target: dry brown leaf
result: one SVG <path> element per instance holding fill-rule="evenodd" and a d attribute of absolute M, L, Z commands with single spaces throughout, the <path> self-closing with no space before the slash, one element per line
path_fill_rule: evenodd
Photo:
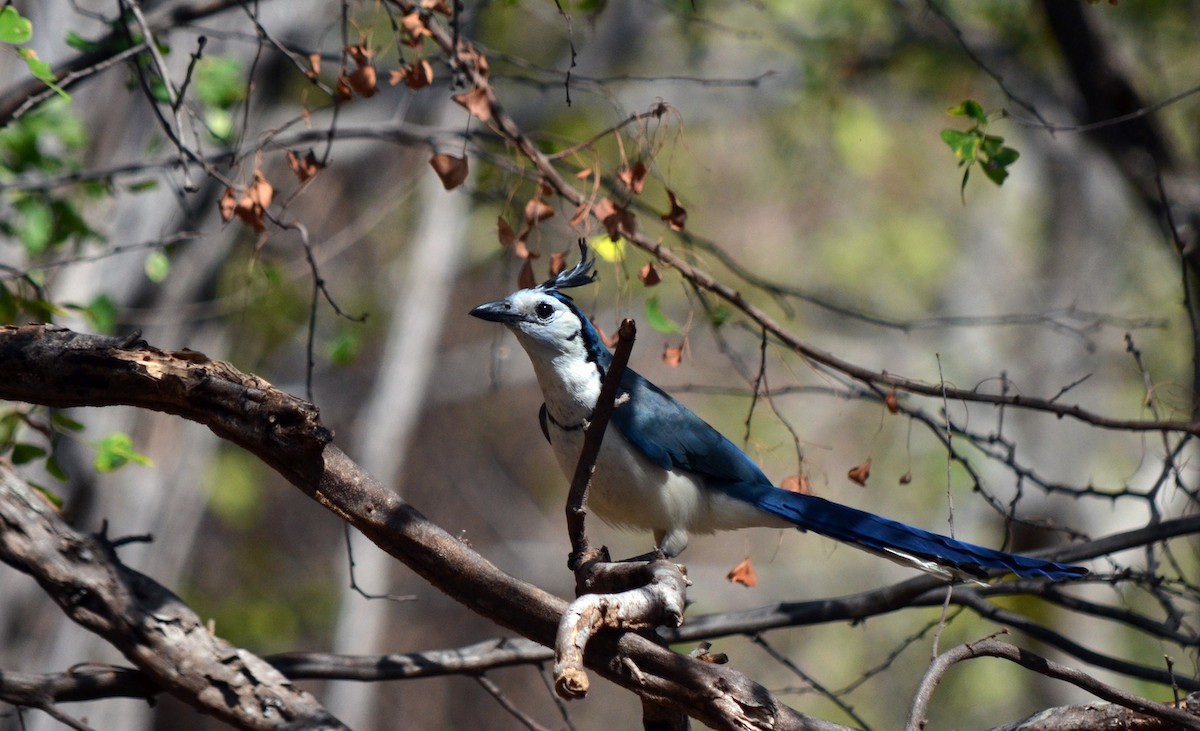
<path fill-rule="evenodd" d="M 616 240 L 620 239 L 622 235 L 632 235 L 636 233 L 636 215 L 632 212 L 625 209 L 615 208 L 614 212 L 601 220 L 607 232 L 612 239 Z"/>
<path fill-rule="evenodd" d="M 913 477 L 911 471 L 908 471 L 899 478 L 899 484 L 904 485 L 910 484 Z"/>
<path fill-rule="evenodd" d="M 406 85 L 411 89 L 416 90 L 432 84 L 434 76 L 433 68 L 428 60 L 422 59 L 412 65 L 411 70 L 406 80 Z"/>
<path fill-rule="evenodd" d="M 512 228 L 507 222 L 502 215 L 497 218 L 498 238 L 501 245 L 506 248 L 510 248 L 514 246 L 517 240 L 516 234 Z"/>
<path fill-rule="evenodd" d="M 621 171 L 617 176 L 634 195 L 640 194 L 644 188 L 644 184 L 647 173 L 647 169 L 643 162 L 639 161 L 632 166 Z"/>
<path fill-rule="evenodd" d="M 526 228 L 517 238 L 513 247 L 513 252 L 515 256 L 521 259 L 530 260 L 539 258 L 540 254 L 529 249 L 526 240 L 530 230 Z"/>
<path fill-rule="evenodd" d="M 805 475 L 793 475 L 784 479 L 780 486 L 783 489 L 792 492 L 808 495 L 813 494 L 809 481 Z"/>
<path fill-rule="evenodd" d="M 659 272 L 652 262 L 647 262 L 639 272 L 639 280 L 647 287 L 651 287 L 657 285 L 662 281 Z"/>
<path fill-rule="evenodd" d="M 443 153 L 438 153 L 431 158 L 430 163 L 446 190 L 452 190 L 460 185 L 466 180 L 469 171 L 468 160 L 464 157 L 459 157 Z"/>
<path fill-rule="evenodd" d="M 852 481 L 864 487 L 870 475 L 871 464 L 872 462 L 869 457 L 861 464 L 853 468 L 848 471 L 848 478 Z"/>
<path fill-rule="evenodd" d="M 314 152 L 311 148 L 302 159 L 295 151 L 291 150 L 287 151 L 287 159 L 289 167 L 297 177 L 302 184 L 315 176 L 320 170 L 323 167 L 316 157 Z"/>
<path fill-rule="evenodd" d="M 374 96 L 377 92 L 377 77 L 375 68 L 369 64 L 358 68 L 351 72 L 346 78 L 349 85 L 354 91 L 364 98 L 368 98 Z"/>
<path fill-rule="evenodd" d="M 564 252 L 552 252 L 549 267 L 549 276 L 554 277 L 566 269 L 566 260 L 567 254 Z"/>
<path fill-rule="evenodd" d="M 531 259 L 526 257 L 523 265 L 520 270 L 518 276 L 518 288 L 523 289 L 532 288 L 537 284 L 533 273 Z"/>
<path fill-rule="evenodd" d="M 423 36 L 427 36 L 431 34 L 426 26 L 420 12 L 415 11 L 401 18 L 400 24 L 403 36 L 403 42 L 410 47 L 415 47 L 421 45 Z"/>
<path fill-rule="evenodd" d="M 218 205 L 221 218 L 223 222 L 228 222 L 234 215 L 237 204 L 238 197 L 236 192 L 233 187 L 228 187 L 223 194 Z"/>
<path fill-rule="evenodd" d="M 738 583 L 750 588 L 757 586 L 757 576 L 751 560 L 748 556 L 741 562 L 729 571 L 726 579 L 732 583 Z"/>
<path fill-rule="evenodd" d="M 486 90 L 478 87 L 470 91 L 455 95 L 452 99 L 464 107 L 474 116 L 484 123 L 490 122 L 492 118 L 491 107 Z"/>
<path fill-rule="evenodd" d="M 452 14 L 451 6 L 444 0 L 423 0 L 420 4 L 421 7 L 432 12 L 439 13 L 449 18 Z"/>
<path fill-rule="evenodd" d="M 681 206 L 672 190 L 667 189 L 670 205 L 670 211 L 660 218 L 668 224 L 670 228 L 676 231 L 682 231 L 685 227 L 687 216 L 687 211 Z"/>
<path fill-rule="evenodd" d="M 346 50 L 348 54 L 355 62 L 359 66 L 369 65 L 374 54 L 371 50 L 361 45 L 355 46 L 348 46 Z"/>
<path fill-rule="evenodd" d="M 899 410 L 898 396 L 894 390 L 886 395 L 884 399 L 885 404 L 888 410 L 892 414 L 897 414 Z"/>
<path fill-rule="evenodd" d="M 678 367 L 682 364 L 683 350 L 683 345 L 676 346 L 665 345 L 662 357 L 663 362 L 668 366 L 674 368 Z"/>
<path fill-rule="evenodd" d="M 528 202 L 524 209 L 524 219 L 528 225 L 534 225 L 553 216 L 554 212 L 553 208 L 540 198 L 536 197 Z"/>
<path fill-rule="evenodd" d="M 592 210 L 598 219 L 603 222 L 615 213 L 617 209 L 611 200 L 607 197 L 602 199 L 594 205 Z"/>

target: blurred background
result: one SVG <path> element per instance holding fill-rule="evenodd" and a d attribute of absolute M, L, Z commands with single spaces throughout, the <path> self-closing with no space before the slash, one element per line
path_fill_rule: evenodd
<path fill-rule="evenodd" d="M 1085 22 L 1106 67 L 1131 81 L 1147 104 L 1196 86 L 1200 3 L 963 2 L 579 0 L 464 3 L 458 27 L 487 57 L 498 96 L 524 130 L 586 189 L 640 159 L 650 171 L 636 203 L 640 228 L 732 285 L 806 342 L 866 368 L 967 389 L 1053 398 L 1118 418 L 1190 418 L 1193 348 L 1179 255 L 1136 179 L 1146 141 L 1120 125 L 1092 134 L 1044 129 L 1086 123 L 1095 109 L 1060 42 L 1063 22 Z M 15 299 L 44 293 L 56 322 L 87 331 L 142 334 L 154 347 L 198 350 L 314 401 L 341 448 L 425 514 L 512 574 L 567 598 L 573 590 L 562 511 L 566 485 L 535 421 L 541 398 L 525 356 L 503 330 L 465 315 L 472 307 L 515 290 L 523 260 L 499 241 L 498 217 L 517 230 L 537 187 L 525 164 L 451 98 L 453 77 L 433 51 L 399 44 L 396 8 L 371 2 L 192 3 L 172 0 L 142 4 L 176 86 L 193 70 L 181 127 L 188 142 L 237 188 L 260 172 L 276 192 L 265 234 L 219 215 L 226 184 L 193 164 L 186 173 L 127 61 L 100 70 L 60 99 L 13 113 L 30 70 L 16 53 L 0 55 L 7 123 L 0 131 L 0 272 L 13 322 L 47 319 Z M 1095 537 L 1194 510 L 1186 490 L 1168 485 L 1149 497 L 1171 450 L 1180 484 L 1195 486 L 1189 445 L 1010 409 L 900 397 L 925 419 L 900 414 L 791 354 L 663 269 L 656 288 L 638 280 L 647 254 L 603 240 L 606 233 L 548 197 L 553 214 L 524 237 L 536 279 L 582 235 L 603 245 L 599 284 L 575 295 L 608 333 L 627 315 L 640 324 L 632 364 L 746 449 L 775 481 L 802 474 L 815 494 L 947 533 L 986 545 L 1022 551 L 1069 540 L 1073 533 L 1021 527 L 1005 514 Z M 85 430 L 53 437 L 62 482 L 33 462 L 24 469 L 65 498 L 65 512 L 77 528 L 155 537 L 120 549 L 122 560 L 177 591 L 228 640 L 261 654 L 303 649 L 370 654 L 457 647 L 506 633 L 442 595 L 358 536 L 351 537 L 358 585 L 405 601 L 370 600 L 350 590 L 344 526 L 248 455 L 198 426 L 164 415 L 117 408 L 68 412 Z M 799 710 L 838 722 L 897 728 L 931 655 L 939 607 L 842 624 L 771 631 L 764 638 L 859 715 L 857 720 L 745 637 L 720 638 L 714 648 Z M 911 577 L 911 571 L 809 534 L 761 530 L 693 539 L 686 554 L 693 616 L 855 593 Z M 521 728 L 471 677 L 385 683 L 304 683 L 352 728 Z M 0 566 L 0 668 L 39 673 L 122 658 L 67 620 L 30 579 Z M 983 728 L 1089 696 L 1005 663 L 984 660 L 953 670 L 937 693 L 929 729 Z M 27 47 L 54 66 L 93 51 L 122 8 L 105 0 L 14 2 L 35 30 Z M 1181 676 L 1196 676 L 1195 652 L 1025 598 L 1000 602 L 1103 652 L 1155 667 L 1170 653 Z M 1174 205 L 1195 205 L 1199 101 L 1188 96 L 1144 118 L 1172 163 L 1158 169 Z M 63 707 L 99 730 L 217 727 L 166 696 L 153 705 L 122 699 Z M 985 129 L 1021 154 L 998 186 L 975 165 L 966 181 L 942 130 L 970 131 L 973 119 L 946 113 L 971 98 L 990 116 Z M 566 711 L 578 730 L 638 725 L 641 707 L 628 692 L 601 683 Z M 515 704 L 550 729 L 568 726 L 535 668 L 521 667 L 488 673 Z M 347 44 L 372 50 L 378 93 L 333 106 L 311 77 L 332 88 Z M 109 434 L 127 434 L 147 461 L 100 474 L 93 465 Z M 467 156 L 471 173 L 462 187 L 446 192 L 428 163 L 432 151 Z M 399 59 L 430 58 L 434 83 L 420 90 L 387 83 Z M 964 611 L 940 633 L 942 650 L 999 628 Z M 651 537 L 588 526 L 619 557 L 649 550 Z M 1154 603 L 1143 591 L 1090 586 L 1075 593 L 1131 609 Z M 946 457 L 943 405 L 958 427 L 1004 440 L 951 441 L 971 471 Z M 47 715 L 3 708 L 0 730 L 59 728 Z M 326 163 L 303 185 L 287 164 L 287 150 Z M 755 589 L 728 582 L 725 573 L 748 556 L 759 574 Z M 683 233 L 661 222 L 671 189 L 688 213 Z M 1106 681 L 1163 699 L 1164 688 L 1089 668 Z M 1173 556 L 1180 571 L 1195 576 L 1197 541 L 1190 537 Z M 1099 572 L 1141 565 L 1143 553 L 1094 563 Z M 667 113 L 605 132 L 663 102 Z M 846 473 L 870 459 L 870 479 L 858 486 Z M 761 363 L 771 399 L 751 396 Z M 1080 662 L 1020 637 L 1028 646 L 1079 666 Z M 313 265 L 324 284 L 313 314 Z M 673 368 L 663 353 L 682 346 L 682 362 Z"/>

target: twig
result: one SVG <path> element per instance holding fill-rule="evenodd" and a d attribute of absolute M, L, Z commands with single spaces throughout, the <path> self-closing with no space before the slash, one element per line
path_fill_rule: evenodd
<path fill-rule="evenodd" d="M 614 409 L 621 378 L 625 371 L 636 336 L 636 325 L 632 319 L 624 319 L 618 330 L 619 337 L 611 363 L 606 373 L 596 407 L 584 431 L 584 441 L 569 491 L 566 507 L 567 526 L 572 549 L 568 564 L 573 571 L 599 556 L 589 544 L 586 532 L 587 497 L 595 464 L 609 420 Z"/>
<path fill-rule="evenodd" d="M 978 657 L 997 657 L 1016 663 L 1047 677 L 1066 681 L 1105 700 L 1176 725 L 1180 729 L 1200 729 L 1200 718 L 1182 710 L 1150 701 L 1106 684 L 1087 674 L 1001 641 L 990 639 L 979 642 L 964 644 L 954 648 L 941 655 L 932 663 L 922 679 L 910 710 L 906 724 L 906 731 L 920 731 L 924 726 L 924 721 L 934 689 L 951 666 L 959 662 Z"/>

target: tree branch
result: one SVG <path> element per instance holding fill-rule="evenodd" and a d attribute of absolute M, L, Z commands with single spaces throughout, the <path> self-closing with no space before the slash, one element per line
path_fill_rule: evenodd
<path fill-rule="evenodd" d="M 33 577 L 73 621 L 106 639 L 144 672 L 147 680 L 201 711 L 242 729 L 346 729 L 310 694 L 294 687 L 284 676 L 261 659 L 212 635 L 198 616 L 176 596 L 155 581 L 123 565 L 106 537 L 78 534 L 63 521 L 49 501 L 5 467 L 0 467 L 0 560 Z M 30 705 L 43 707 L 49 699 L 42 693 L 32 693 Z"/>
<path fill-rule="evenodd" d="M 959 645 L 934 659 L 921 681 L 906 723 L 906 731 L 920 731 L 926 723 L 925 717 L 934 688 L 952 665 L 969 659 L 981 657 L 997 657 L 1019 664 L 1044 676 L 1066 681 L 1099 697 L 1153 718 L 1168 722 L 1171 728 L 1200 730 L 1200 717 L 1188 711 L 1153 702 L 1108 685 L 1080 671 L 1044 658 L 1036 654 L 1001 641 L 989 639 L 978 642 Z"/>
<path fill-rule="evenodd" d="M 539 643 L 549 646 L 566 603 L 538 588 L 510 576 L 433 523 L 395 493 L 379 484 L 330 442 L 331 435 L 320 423 L 316 406 L 279 391 L 265 381 L 196 352 L 164 352 L 132 338 L 121 339 L 86 335 L 44 326 L 0 327 L 0 398 L 60 407 L 130 405 L 173 414 L 207 425 L 214 433 L 247 449 L 311 497 L 451 597 L 480 614 Z M 714 727 L 796 729 L 845 729 L 804 715 L 782 704 L 763 687 L 731 669 L 682 657 L 632 633 L 603 633 L 590 642 L 585 660 L 593 670 L 646 698 L 670 705 Z"/>

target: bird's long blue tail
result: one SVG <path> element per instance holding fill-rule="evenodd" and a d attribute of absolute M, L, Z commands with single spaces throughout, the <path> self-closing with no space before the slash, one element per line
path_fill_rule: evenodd
<path fill-rule="evenodd" d="M 1084 576 L 1089 572 L 1086 568 L 1002 552 L 937 534 L 817 497 L 788 491 L 766 485 L 740 483 L 731 490 L 760 508 L 797 526 L 893 559 L 900 559 L 932 573 L 943 575 L 964 575 L 983 578 L 992 570 L 1008 571 L 1023 577 L 1045 577 L 1056 581 Z"/>

